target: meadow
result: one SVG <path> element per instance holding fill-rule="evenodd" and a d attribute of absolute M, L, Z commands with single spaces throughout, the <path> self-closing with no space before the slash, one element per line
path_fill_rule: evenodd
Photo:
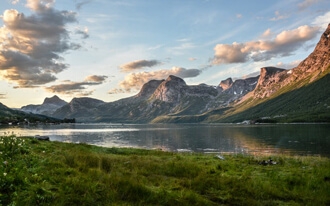
<path fill-rule="evenodd" d="M 5 135 L 0 138 L 0 205 L 330 205 L 330 159 L 323 157 L 272 155 L 260 155 L 256 156 L 235 154 L 210 154 L 165 152 L 157 150 L 147 150 L 127 148 L 108 148 L 89 145 L 58 142 L 40 141 L 30 137 L 16 137 L 12 135 Z M 265 160 L 272 159 L 274 164 L 260 164 Z"/>

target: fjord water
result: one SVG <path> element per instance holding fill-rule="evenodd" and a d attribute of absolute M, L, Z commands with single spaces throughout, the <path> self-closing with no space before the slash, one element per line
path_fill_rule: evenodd
<path fill-rule="evenodd" d="M 169 151 L 215 153 L 236 153 L 251 154 L 270 153 L 301 155 L 313 155 L 330 157 L 330 124 L 272 124 L 250 125 L 224 124 L 61 124 L 59 125 L 40 125 L 18 126 L 0 126 L 0 132 L 5 135 L 14 134 L 17 136 L 25 136 L 44 135 L 49 136 L 51 141 L 57 141 L 92 144 L 107 147 L 126 147 L 152 149 L 159 149 Z"/>

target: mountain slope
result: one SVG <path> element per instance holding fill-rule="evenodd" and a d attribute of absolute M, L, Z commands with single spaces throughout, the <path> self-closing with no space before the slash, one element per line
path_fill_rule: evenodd
<path fill-rule="evenodd" d="M 251 78 L 244 80 L 237 80 L 227 87 L 226 90 L 203 84 L 199 85 L 187 85 L 184 80 L 171 74 L 166 80 L 152 80 L 144 85 L 138 95 L 117 101 L 104 104 L 97 108 L 98 113 L 96 118 L 95 116 L 92 121 L 121 122 L 146 123 L 153 121 L 156 117 L 167 115 L 173 117 L 184 115 L 197 115 L 214 109 L 220 107 L 224 107 L 234 101 L 239 99 L 247 93 L 251 91 L 255 88 L 258 78 Z"/>
<path fill-rule="evenodd" d="M 59 98 L 58 96 L 54 95 L 53 97 L 49 98 L 45 98 L 44 102 L 40 105 L 29 105 L 21 107 L 21 109 L 19 110 L 29 113 L 40 114 L 47 115 L 51 116 L 56 110 L 67 104 L 67 102 Z"/>
<path fill-rule="evenodd" d="M 11 109 L 1 103 L 0 104 L 0 124 L 8 124 L 27 123 L 46 122 L 60 122 L 60 120 L 55 118 L 49 117 L 42 115 L 35 114 L 31 114 L 16 110 Z"/>
<path fill-rule="evenodd" d="M 291 70 L 284 70 L 273 68 L 262 68 L 260 77 L 257 86 L 249 98 L 237 105 L 227 111 L 216 114 L 210 114 L 207 121 L 233 122 L 237 122 L 245 120 L 272 121 L 299 122 L 325 121 L 330 122 L 330 81 L 329 77 L 330 69 L 330 23 L 328 27 L 321 37 L 313 52 L 296 67 Z"/>
<path fill-rule="evenodd" d="M 85 97 L 81 97 L 83 98 L 73 98 L 69 103 L 58 109 L 52 114 L 52 116 L 57 118 L 76 119 L 80 119 L 80 121 L 86 121 L 86 119 L 92 119 L 96 112 L 96 108 L 101 105 L 106 103 L 102 101 L 97 99 Z"/>

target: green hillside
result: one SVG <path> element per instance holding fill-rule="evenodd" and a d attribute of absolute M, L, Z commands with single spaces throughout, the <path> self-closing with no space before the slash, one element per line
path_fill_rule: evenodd
<path fill-rule="evenodd" d="M 11 109 L 0 103 L 0 124 L 6 124 L 11 123 L 15 124 L 19 123 L 23 123 L 30 122 L 28 123 L 43 122 L 60 122 L 61 120 L 54 118 L 48 117 L 43 115 L 31 114 L 30 112 L 30 114 L 23 112 Z"/>
<path fill-rule="evenodd" d="M 319 80 L 309 84 L 305 83 L 310 79 L 306 79 L 284 87 L 275 93 L 271 98 L 260 100 L 251 98 L 240 105 L 238 105 L 234 108 L 226 112 L 220 118 L 214 118 L 213 114 L 209 115 L 209 120 L 215 120 L 221 122 L 240 122 L 246 120 L 253 120 L 261 122 L 330 122 L 330 74 L 328 73 Z M 306 85 L 299 88 L 299 85 Z"/>

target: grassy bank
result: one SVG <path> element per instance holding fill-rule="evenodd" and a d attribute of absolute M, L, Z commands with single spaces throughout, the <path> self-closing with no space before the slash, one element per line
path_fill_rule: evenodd
<path fill-rule="evenodd" d="M 220 205 L 330 205 L 330 162 L 329 158 L 313 157 L 272 156 L 273 160 L 278 164 L 265 166 L 258 164 L 263 160 L 267 160 L 269 156 L 255 156 L 225 155 L 223 160 L 212 155 L 200 154 L 186 154 L 134 149 L 103 148 L 84 144 L 74 144 L 55 142 L 44 142 L 29 138 L 18 138 L 12 136 L 8 137 L 0 137 L 1 164 L 0 169 L 0 205 L 7 205 Z"/>

